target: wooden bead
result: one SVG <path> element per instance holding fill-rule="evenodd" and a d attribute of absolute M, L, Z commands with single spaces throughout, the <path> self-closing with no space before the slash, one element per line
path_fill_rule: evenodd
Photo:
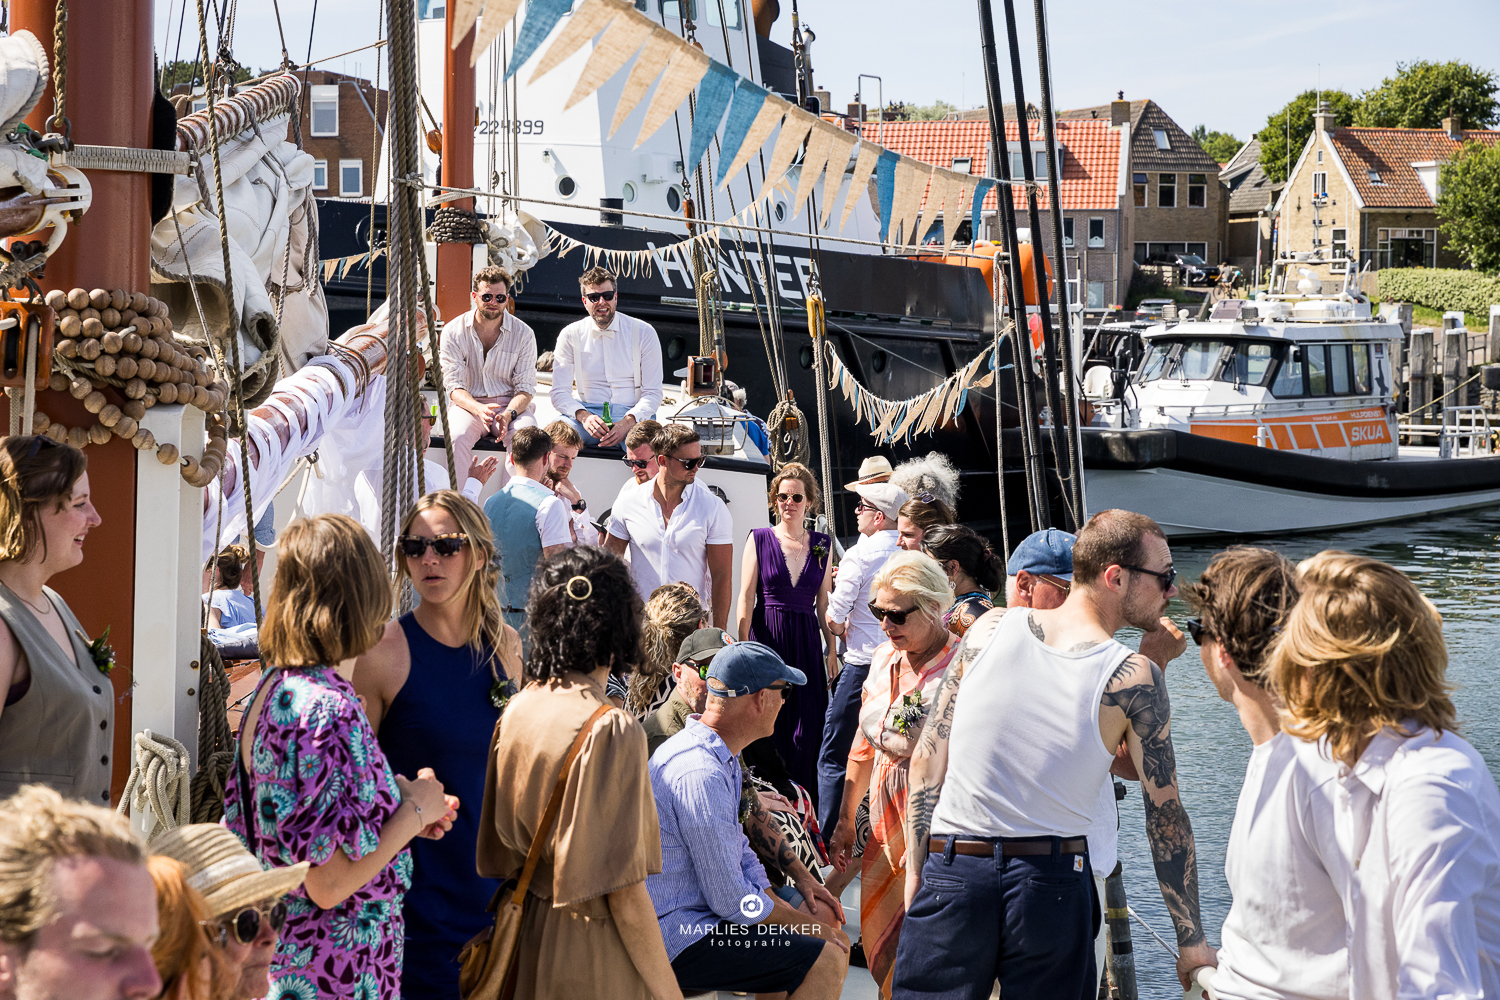
<path fill-rule="evenodd" d="M 102 314 L 99 310 L 90 307 L 79 311 L 80 318 L 84 320 L 91 319 L 100 319 Z"/>
<path fill-rule="evenodd" d="M 111 296 L 109 291 L 97 288 L 89 291 L 89 305 L 93 308 L 100 310 L 110 306 Z"/>
<path fill-rule="evenodd" d="M 159 356 L 161 346 L 160 342 L 143 335 L 141 347 L 138 352 L 141 357 L 153 360 Z M 149 327 L 145 328 L 149 331 Z"/>
<path fill-rule="evenodd" d="M 192 395 L 190 400 L 191 404 L 202 410 L 206 410 L 209 403 L 209 398 L 207 390 L 201 386 L 193 386 L 190 391 Z"/>
<path fill-rule="evenodd" d="M 110 354 L 118 354 L 124 347 L 124 337 L 116 331 L 102 332 L 105 326 L 99 321 L 90 321 L 85 323 L 86 331 L 89 326 L 89 322 L 98 324 L 102 333 L 100 337 L 101 346 L 104 352 Z"/>
<path fill-rule="evenodd" d="M 67 376 L 58 371 L 54 371 L 50 374 L 48 386 L 50 390 L 57 392 L 67 391 L 70 385 L 70 381 Z"/>
<path fill-rule="evenodd" d="M 47 430 L 51 423 L 50 418 L 44 413 L 40 411 L 36 411 L 33 415 L 33 434 L 45 435 Z"/>
<path fill-rule="evenodd" d="M 212 378 L 211 374 L 200 367 L 193 372 L 193 380 L 196 386 L 206 389 L 211 384 Z"/>
<path fill-rule="evenodd" d="M 82 320 L 75 314 L 60 318 L 58 325 L 58 329 L 65 337 L 76 338 L 81 335 L 82 327 Z"/>
<path fill-rule="evenodd" d="M 132 443 L 136 449 L 142 451 L 155 449 L 156 445 L 153 433 L 149 429 L 141 428 L 133 438 Z"/>
<path fill-rule="evenodd" d="M 165 334 L 166 330 L 165 320 L 159 316 L 152 316 L 150 320 L 152 336 L 159 338 Z"/>
<path fill-rule="evenodd" d="M 78 355 L 86 360 L 93 360 L 99 357 L 102 352 L 102 347 L 99 340 L 94 338 L 89 338 L 79 341 L 78 350 Z"/>
<path fill-rule="evenodd" d="M 111 428 L 122 418 L 123 414 L 119 407 L 112 404 L 106 404 L 97 414 L 99 423 L 107 428 Z"/>
<path fill-rule="evenodd" d="M 179 459 L 179 455 L 178 448 L 169 442 L 158 446 L 156 454 L 157 459 L 161 464 L 169 466 L 177 463 Z"/>
<path fill-rule="evenodd" d="M 185 455 L 181 457 L 182 469 L 182 475 L 189 483 L 193 483 L 193 478 L 199 473 L 199 463 L 198 459 L 190 455 Z"/>
<path fill-rule="evenodd" d="M 156 405 L 157 400 L 154 394 L 150 393 L 148 387 L 148 390 L 141 400 L 146 409 L 150 409 Z"/>
<path fill-rule="evenodd" d="M 95 423 L 88 430 L 89 439 L 91 444 L 102 445 L 108 443 L 112 435 L 111 429 L 99 423 Z"/>
<path fill-rule="evenodd" d="M 146 383 L 143 379 L 136 377 L 127 381 L 124 387 L 124 393 L 128 398 L 136 400 L 142 400 L 147 391 Z M 148 405 L 143 400 L 143 405 Z"/>
<path fill-rule="evenodd" d="M 69 393 L 76 399 L 82 400 L 93 391 L 93 387 L 90 382 L 84 379 L 74 379 L 69 386 Z"/>
<path fill-rule="evenodd" d="M 56 312 L 68 307 L 67 298 L 67 292 L 59 289 L 54 289 L 46 293 L 44 300 L 48 306 Z"/>
<path fill-rule="evenodd" d="M 92 317 L 87 317 L 82 322 L 82 329 L 84 337 L 93 338 L 102 338 L 105 332 L 104 325 L 100 319 Z"/>
<path fill-rule="evenodd" d="M 74 288 L 69 291 L 66 296 L 69 307 L 78 310 L 86 309 L 90 303 L 90 297 L 87 290 L 80 288 Z"/>
<path fill-rule="evenodd" d="M 117 289 L 110 292 L 110 307 L 119 310 L 124 309 L 134 296 L 131 292 L 124 290 Z"/>
<path fill-rule="evenodd" d="M 83 404 L 85 409 L 89 412 L 95 414 L 99 413 L 107 403 L 106 397 L 100 392 L 95 390 L 83 397 Z"/>
<path fill-rule="evenodd" d="M 131 353 L 139 353 L 144 340 L 138 333 L 131 331 L 123 335 L 124 343 L 124 349 Z"/>
<path fill-rule="evenodd" d="M 166 383 L 159 386 L 157 390 L 158 398 L 159 402 L 165 404 L 172 404 L 178 402 L 177 391 L 176 386 L 170 383 Z"/>
<path fill-rule="evenodd" d="M 136 291 L 131 294 L 130 308 L 138 314 L 142 314 L 146 312 L 149 297 L 144 293 Z"/>
<path fill-rule="evenodd" d="M 119 356 L 115 363 L 115 375 L 122 379 L 129 379 L 137 377 L 139 360 L 135 357 L 127 354 Z"/>
<path fill-rule="evenodd" d="M 58 422 L 49 423 L 45 435 L 60 444 L 67 443 L 68 432 L 68 428 L 64 425 Z"/>
<path fill-rule="evenodd" d="M 139 420 L 143 418 L 145 414 L 145 405 L 138 400 L 134 399 L 128 399 L 121 407 L 123 413 L 132 419 Z"/>
<path fill-rule="evenodd" d="M 67 430 L 66 435 L 67 443 L 80 450 L 87 447 L 90 442 L 88 430 L 82 427 L 72 427 Z"/>
<path fill-rule="evenodd" d="M 138 423 L 136 419 L 128 416 L 122 416 L 111 428 L 112 432 L 117 436 L 128 440 L 134 436 L 138 429 Z"/>
<path fill-rule="evenodd" d="M 121 325 L 121 317 L 119 311 L 111 307 L 101 311 L 101 320 L 106 328 L 112 330 L 119 328 Z"/>
<path fill-rule="evenodd" d="M 154 378 L 156 371 L 156 362 L 149 359 L 140 359 L 137 364 L 138 366 L 138 377 L 143 379 L 150 380 Z"/>
<path fill-rule="evenodd" d="M 72 339 L 63 339 L 58 341 L 53 349 L 62 357 L 70 359 L 76 358 L 78 354 L 78 346 L 76 341 Z"/>
<path fill-rule="evenodd" d="M 174 325 L 170 315 L 163 315 L 162 318 L 164 333 L 171 334 L 174 329 Z"/>
<path fill-rule="evenodd" d="M 94 363 L 94 370 L 98 376 L 107 377 L 117 375 L 118 364 L 122 357 L 103 353 Z M 128 359 L 128 355 L 123 357 Z"/>
<path fill-rule="evenodd" d="M 138 317 L 135 311 L 127 308 L 121 311 L 121 320 L 122 326 L 129 326 L 134 325 L 137 321 Z"/>

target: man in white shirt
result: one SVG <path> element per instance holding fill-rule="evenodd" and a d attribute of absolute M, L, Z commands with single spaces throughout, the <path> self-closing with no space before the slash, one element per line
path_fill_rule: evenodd
<path fill-rule="evenodd" d="M 597 266 L 581 275 L 582 301 L 590 316 L 561 329 L 554 348 L 553 380 L 550 398 L 558 413 L 577 427 L 587 446 L 617 447 L 638 422 L 654 418 L 662 400 L 662 360 L 658 334 L 649 324 L 617 312 L 617 276 Z"/>
<path fill-rule="evenodd" d="M 587 515 L 587 503 L 569 478 L 573 464 L 582 446 L 581 438 L 573 425 L 559 418 L 544 427 L 552 441 L 552 450 L 548 456 L 546 468 L 546 483 L 570 509 L 569 518 L 573 536 L 573 544 L 600 544 L 599 533 Z"/>
<path fill-rule="evenodd" d="M 886 482 L 857 482 L 850 485 L 860 497 L 854 511 L 860 538 L 846 551 L 838 567 L 837 582 L 827 601 L 826 617 L 831 634 L 845 639 L 843 664 L 830 693 L 818 759 L 819 824 L 822 830 L 831 831 L 837 826 L 850 747 L 857 728 L 862 690 L 875 648 L 886 640 L 879 623 L 868 609 L 870 584 L 887 559 L 897 550 L 896 512 L 909 499 L 902 490 Z M 852 865 L 846 873 L 830 876 L 830 883 L 838 890 L 858 873 Z"/>
<path fill-rule="evenodd" d="M 1283 733 L 1266 666 L 1268 650 L 1298 598 L 1297 569 L 1281 555 L 1262 548 L 1237 547 L 1216 555 L 1198 581 L 1184 588 L 1184 600 L 1200 617 L 1187 622 L 1208 676 L 1219 696 L 1234 706 L 1253 746 L 1229 837 L 1224 871 L 1234 901 L 1223 925 L 1213 988 L 1222 1000 L 1346 1000 L 1350 997 L 1348 929 L 1337 883 L 1321 856 L 1335 841 L 1333 796 L 1311 791 L 1332 768 L 1331 762 L 1318 760 L 1314 746 Z"/>
<path fill-rule="evenodd" d="M 452 435 L 455 468 L 467 470 L 475 443 L 487 435 L 507 444 L 515 428 L 535 424 L 533 399 L 536 389 L 537 344 L 533 330 L 507 310 L 510 276 L 499 267 L 489 266 L 474 274 L 471 295 L 473 309 L 449 321 L 442 329 L 439 352 L 444 387 L 450 397 L 449 428 Z"/>
<path fill-rule="evenodd" d="M 552 447 L 552 440 L 543 429 L 532 426 L 517 430 L 512 440 L 511 455 L 516 471 L 508 483 L 485 502 L 483 510 L 490 523 L 501 560 L 501 593 L 506 621 L 519 630 L 524 623 L 524 610 L 532 572 L 539 559 L 547 558 L 571 544 L 572 537 L 566 505 L 544 482 L 547 459 Z"/>
<path fill-rule="evenodd" d="M 1301 598 L 1291 613 L 1270 665 L 1274 684 L 1286 701 L 1283 729 L 1315 754 L 1333 762 L 1333 772 L 1316 791 L 1332 794 L 1337 844 L 1321 843 L 1335 877 L 1346 873 L 1340 888 L 1349 927 L 1349 996 L 1363 1000 L 1500 997 L 1500 791 L 1481 757 L 1454 732 L 1456 713 L 1445 677 L 1447 659 L 1438 612 L 1403 572 L 1375 560 L 1330 550 L 1300 564 Z"/>
<path fill-rule="evenodd" d="M 711 609 L 710 626 L 725 627 L 729 615 L 733 550 L 732 519 L 723 501 L 694 479 L 703 461 L 698 433 L 688 425 L 669 424 L 657 435 L 654 446 L 661 467 L 655 480 L 622 496 L 610 516 L 605 547 L 622 557 L 629 548 L 631 574 L 643 602 L 657 586 L 682 581 L 697 590 L 705 608 Z"/>

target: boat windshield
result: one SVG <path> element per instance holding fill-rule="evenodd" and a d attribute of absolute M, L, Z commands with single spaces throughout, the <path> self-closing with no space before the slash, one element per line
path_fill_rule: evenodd
<path fill-rule="evenodd" d="M 1241 342 L 1234 345 L 1234 351 L 1217 376 L 1217 380 L 1248 386 L 1263 386 L 1274 361 L 1274 345 L 1262 342 Z"/>
<path fill-rule="evenodd" d="M 1221 340 L 1153 340 L 1138 372 L 1137 382 L 1143 384 L 1157 379 L 1173 377 L 1188 380 L 1203 380 L 1213 378 L 1226 344 Z"/>
<path fill-rule="evenodd" d="M 1152 341 L 1140 366 L 1136 381 L 1142 384 L 1161 378 L 1172 355 L 1182 346 L 1176 342 L 1156 340 Z"/>

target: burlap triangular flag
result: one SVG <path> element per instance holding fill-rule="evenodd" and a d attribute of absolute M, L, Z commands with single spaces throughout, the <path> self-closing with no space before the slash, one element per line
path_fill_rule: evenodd
<path fill-rule="evenodd" d="M 968 218 L 974 190 L 978 179 L 966 174 L 955 173 L 956 179 L 951 194 L 951 207 L 946 201 L 944 210 L 945 230 L 945 247 L 951 249 L 959 226 Z M 976 233 L 971 233 L 971 242 L 978 237 Z"/>
<path fill-rule="evenodd" d="M 628 0 L 583 0 L 539 61 L 528 82 L 533 83 L 559 65 L 610 24 L 613 19 L 624 12 L 633 10 Z"/>
<path fill-rule="evenodd" d="M 932 173 L 931 183 L 928 189 L 923 215 L 924 229 L 929 228 L 926 224 L 937 219 L 940 211 L 944 219 L 945 227 L 945 237 L 948 227 L 948 221 L 952 214 L 950 202 L 956 200 L 956 188 L 954 183 L 958 176 L 951 171 L 937 166 Z M 946 250 L 947 244 L 946 239 L 943 245 Z"/>
<path fill-rule="evenodd" d="M 790 103 L 774 94 L 768 94 L 745 135 L 734 158 L 723 171 L 720 187 L 727 186 L 763 145 L 791 107 Z"/>
<path fill-rule="evenodd" d="M 840 232 L 844 228 L 849 217 L 868 184 L 869 180 L 873 173 L 881 151 L 880 147 L 872 143 L 860 141 L 857 160 L 846 194 L 840 222 Z"/>
<path fill-rule="evenodd" d="M 640 52 L 622 89 L 608 135 L 612 138 L 633 110 L 637 107 L 652 83 L 669 61 L 679 39 L 665 29 L 655 27 Z"/>
<path fill-rule="evenodd" d="M 921 199 L 930 175 L 931 168 L 924 170 L 925 165 L 909 157 L 901 156 L 895 167 L 891 218 L 888 240 L 898 246 L 914 242 L 917 217 L 921 207 Z"/>
<path fill-rule="evenodd" d="M 474 66 L 493 41 L 510 22 L 520 7 L 522 0 L 487 0 L 476 31 L 474 43 L 470 56 L 470 67 Z"/>
<path fill-rule="evenodd" d="M 450 42 L 450 47 L 456 49 L 468 35 L 484 6 L 484 0 L 454 0 L 454 17 Z"/>
<path fill-rule="evenodd" d="M 711 61 L 706 54 L 679 38 L 674 38 L 675 47 L 667 67 L 658 83 L 635 144 L 636 149 L 651 136 L 683 103 L 708 71 Z"/>
<path fill-rule="evenodd" d="M 761 188 L 757 196 L 757 200 L 763 199 L 782 179 L 816 119 L 812 116 L 794 107 L 790 107 L 784 120 Z"/>
<path fill-rule="evenodd" d="M 595 91 L 619 70 L 640 48 L 654 27 L 643 18 L 615 17 L 589 57 L 571 94 L 564 106 L 564 110 L 570 109 Z"/>
<path fill-rule="evenodd" d="M 813 123 L 811 132 L 801 168 L 797 190 L 793 200 L 793 219 L 797 218 L 807 200 L 811 195 L 816 182 L 823 172 L 832 148 L 834 127 L 818 118 L 808 115 Z"/>
<path fill-rule="evenodd" d="M 839 188 L 842 182 L 852 153 L 858 141 L 855 136 L 838 126 L 828 125 L 832 132 L 831 145 L 826 168 L 820 219 L 820 226 L 826 229 L 829 223 Z"/>

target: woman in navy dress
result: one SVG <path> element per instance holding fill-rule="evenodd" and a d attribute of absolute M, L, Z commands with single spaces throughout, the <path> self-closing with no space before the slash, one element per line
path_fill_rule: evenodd
<path fill-rule="evenodd" d="M 496 587 L 498 572 L 491 529 L 481 509 L 455 491 L 445 490 L 422 496 L 403 524 L 399 541 L 399 576 L 410 580 L 421 601 L 415 610 L 388 624 L 381 642 L 356 663 L 354 682 L 386 758 L 397 773 L 416 773 L 415 764 L 432 767 L 447 791 L 459 799 L 457 818 L 445 838 L 412 843 L 413 881 L 405 899 L 406 932 L 401 993 L 409 1000 L 458 996 L 458 954 L 464 944 L 494 920 L 485 909 L 499 883 L 476 875 L 475 856 L 489 742 L 506 700 L 516 692 L 521 670 L 520 642 L 515 630 L 503 622 Z"/>
<path fill-rule="evenodd" d="M 778 717 L 771 741 L 794 781 L 803 786 L 816 804 L 817 764 L 830 687 L 839 670 L 833 640 L 827 630 L 826 608 L 833 575 L 830 536 L 806 529 L 805 516 L 820 506 L 819 488 L 810 469 L 790 462 L 771 481 L 770 500 L 780 519 L 776 525 L 752 531 L 743 554 L 737 637 L 760 642 L 777 651 L 786 663 L 806 673 L 808 684 L 794 688 Z"/>

